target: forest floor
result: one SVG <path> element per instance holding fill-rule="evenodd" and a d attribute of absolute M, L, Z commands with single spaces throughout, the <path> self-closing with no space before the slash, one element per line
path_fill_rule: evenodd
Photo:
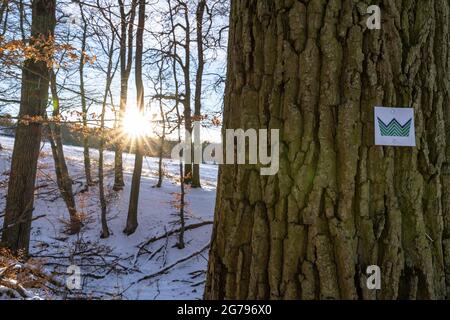
<path fill-rule="evenodd" d="M 178 162 L 166 159 L 164 163 L 166 174 L 162 188 L 153 188 L 157 181 L 157 158 L 145 158 L 141 185 L 138 216 L 139 226 L 134 235 L 126 236 L 122 232 L 125 226 L 128 207 L 129 189 L 134 162 L 134 155 L 124 153 L 124 165 L 126 186 L 122 192 L 112 192 L 114 153 L 105 151 L 105 186 L 108 203 L 108 223 L 111 235 L 108 239 L 100 239 L 100 208 L 97 185 L 84 192 L 83 148 L 65 145 L 64 150 L 72 179 L 78 210 L 83 216 L 84 225 L 80 234 L 69 236 L 65 231 L 69 219 L 67 210 L 57 188 L 53 160 L 49 144 L 45 143 L 42 147 L 38 165 L 34 210 L 33 217 L 37 218 L 32 224 L 30 255 L 40 263 L 62 283 L 66 283 L 69 265 L 79 266 L 81 273 L 81 289 L 71 290 L 64 289 L 55 294 L 54 292 L 40 293 L 44 298 L 55 299 L 75 298 L 90 299 L 201 299 L 203 292 L 212 224 L 216 191 L 217 165 L 201 165 L 202 189 L 187 189 L 186 226 L 195 226 L 185 232 L 185 250 L 176 248 L 179 224 L 177 204 L 180 190 Z M 0 227 L 2 223 L 14 139 L 1 136 L 0 141 L 3 148 L 0 152 Z M 97 177 L 97 150 L 91 150 L 92 172 Z"/>

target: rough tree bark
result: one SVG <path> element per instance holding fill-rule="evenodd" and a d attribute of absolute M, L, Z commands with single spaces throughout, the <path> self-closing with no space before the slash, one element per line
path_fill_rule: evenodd
<path fill-rule="evenodd" d="M 34 198 L 35 181 L 41 140 L 41 128 L 43 124 L 39 121 L 27 123 L 19 122 L 17 126 L 14 145 L 6 204 L 2 242 L 13 251 L 23 250 L 28 253 Z M 49 77 L 49 65 L 48 61 L 28 59 L 23 64 L 21 98 L 19 117 L 43 117 L 48 99 Z M 48 42 L 49 36 L 53 36 L 55 25 L 55 0 L 35 0 L 32 4 L 32 20 L 30 45 L 38 45 L 36 39 L 42 44 L 42 38 Z"/>
<path fill-rule="evenodd" d="M 128 235 L 133 234 L 138 226 L 138 204 L 142 169 L 143 163 L 143 150 L 144 142 L 142 137 L 137 137 L 136 142 L 135 163 L 133 172 L 131 188 L 129 205 L 126 228 L 122 231 Z M 135 76 L 137 99 L 137 105 L 140 112 L 143 112 L 144 108 L 144 89 L 142 77 L 142 66 L 143 44 L 143 37 L 145 21 L 145 0 L 138 0 L 139 3 L 138 8 L 138 22 L 136 38 L 135 72 Z"/>
<path fill-rule="evenodd" d="M 447 299 L 450 299 L 450 123 L 449 88 L 450 76 L 448 71 L 449 65 L 448 60 L 450 52 L 448 49 L 443 51 L 436 51 L 438 64 L 442 64 L 442 66 L 447 72 L 442 82 L 437 83 L 439 89 L 444 92 L 442 99 L 444 114 L 444 126 L 446 134 L 445 138 L 446 144 L 445 158 L 442 169 L 442 196 L 443 230 L 442 239 L 442 243 L 444 254 L 445 276 L 447 296 Z M 447 23 L 441 24 L 437 30 L 442 33 L 436 41 L 445 41 L 449 42 L 448 30 L 450 24 L 448 23 L 450 12 L 448 7 L 443 9 L 440 15 L 442 19 L 447 19 Z"/>
<path fill-rule="evenodd" d="M 368 1 L 263 1 L 232 1 L 230 26 L 228 74 L 225 101 L 224 128 L 259 128 L 280 129 L 280 171 L 276 176 L 261 177 L 257 166 L 239 165 L 223 165 L 220 169 L 215 217 L 205 297 L 209 299 L 392 299 L 409 298 L 442 299 L 450 297 L 450 218 L 449 147 L 445 145 L 449 138 L 449 2 L 445 0 L 376 1 L 382 9 L 382 30 L 369 30 L 366 26 Z M 417 144 L 415 148 L 374 146 L 373 110 L 376 105 L 393 106 L 410 106 L 415 108 Z M 369 264 L 381 267 L 382 289 L 371 291 L 366 288 L 366 268 Z"/>

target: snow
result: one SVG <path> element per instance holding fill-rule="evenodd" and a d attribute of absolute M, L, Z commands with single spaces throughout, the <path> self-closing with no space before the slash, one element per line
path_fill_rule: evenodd
<path fill-rule="evenodd" d="M 44 143 L 40 155 L 37 174 L 34 216 L 45 215 L 45 217 L 33 221 L 30 249 L 31 256 L 44 262 L 46 270 L 58 276 L 63 283 L 71 279 L 67 274 L 67 267 L 71 265 L 79 265 L 81 273 L 81 289 L 65 290 L 58 295 L 46 296 L 53 299 L 74 298 L 111 299 L 198 299 L 202 298 L 207 263 L 208 249 L 182 263 L 176 265 L 165 273 L 140 282 L 141 278 L 156 273 L 162 269 L 198 251 L 209 243 L 212 229 L 211 223 L 185 232 L 186 248 L 181 250 L 173 246 L 177 243 L 178 233 L 165 237 L 139 250 L 139 246 L 150 238 L 159 236 L 179 227 L 177 210 L 172 203 L 180 189 L 178 178 L 179 163 L 165 158 L 164 164 L 167 172 L 162 188 L 153 188 L 157 181 L 158 158 L 145 157 L 141 185 L 138 216 L 139 226 L 134 235 L 128 236 L 122 233 L 126 221 L 134 156 L 130 154 L 124 154 L 124 174 L 126 186 L 122 192 L 112 192 L 114 152 L 105 151 L 105 187 L 108 200 L 108 224 L 112 235 L 107 239 L 100 239 L 100 209 L 97 186 L 93 187 L 87 192 L 80 192 L 84 187 L 83 172 L 83 148 L 71 146 L 63 147 L 71 176 L 74 181 L 73 188 L 76 195 L 77 209 L 85 215 L 84 226 L 80 234 L 70 236 L 64 233 L 65 222 L 69 220 L 68 213 L 56 187 L 53 159 L 49 143 Z M 216 189 L 217 165 L 201 165 L 202 189 L 188 189 L 186 214 L 187 218 L 186 225 L 213 220 Z M 5 199 L 14 138 L 0 136 L 0 142 L 4 149 L 0 151 L 0 212 L 4 212 Z M 98 150 L 91 150 L 92 170 L 95 179 L 97 172 Z"/>

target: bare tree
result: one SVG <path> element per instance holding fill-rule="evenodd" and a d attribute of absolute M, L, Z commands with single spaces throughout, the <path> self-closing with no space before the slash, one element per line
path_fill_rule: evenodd
<path fill-rule="evenodd" d="M 25 22 L 25 10 L 23 0 L 17 0 L 17 3 L 16 3 L 19 15 L 19 28 L 21 36 L 22 41 L 24 42 L 26 41 Z"/>
<path fill-rule="evenodd" d="M 0 9 L 0 25 L 2 28 L 2 32 L 1 30 L 0 34 L 3 35 L 6 30 L 5 26 L 7 21 L 8 13 L 8 0 L 1 0 Z"/>
<path fill-rule="evenodd" d="M 136 12 L 137 0 L 132 0 L 131 9 L 126 14 L 124 0 L 118 0 L 120 11 L 120 99 L 118 120 L 115 153 L 115 175 L 114 190 L 121 190 L 124 186 L 122 156 L 123 151 L 122 136 L 122 123 L 127 104 L 128 90 L 128 83 L 132 65 L 133 47 L 133 37 L 134 23 Z"/>
<path fill-rule="evenodd" d="M 191 61 L 191 30 L 188 4 L 184 1 L 175 1 L 177 2 L 175 6 L 172 5 L 172 0 L 167 0 L 169 15 L 170 31 L 169 35 L 172 39 L 171 47 L 175 48 L 171 54 L 181 69 L 184 82 L 184 92 L 182 100 L 181 98 L 181 94 L 175 96 L 178 102 L 182 102 L 184 108 L 183 113 L 183 119 L 185 130 L 191 136 L 192 130 L 191 99 L 192 95 L 191 88 L 191 79 L 190 75 Z M 184 164 L 185 183 L 192 183 L 192 162 Z M 182 15 L 181 21 L 178 21 L 176 17 L 177 13 Z M 180 39 L 178 34 L 182 35 L 183 39 Z M 177 51 L 180 46 L 181 52 Z"/>
<path fill-rule="evenodd" d="M 195 87 L 194 108 L 194 121 L 201 122 L 201 110 L 202 88 L 203 75 L 205 63 L 204 56 L 204 51 L 203 44 L 204 40 L 203 33 L 203 20 L 206 4 L 206 0 L 199 0 L 198 3 L 196 13 L 196 33 L 197 37 L 196 41 L 197 47 L 197 57 L 198 61 L 197 66 Z M 200 166 L 197 162 L 193 164 L 192 179 L 192 187 L 197 188 L 201 187 L 200 176 Z M 194 133 L 194 154 L 201 153 L 202 151 L 200 136 L 198 131 Z M 200 150 L 196 149 L 200 148 Z"/>
<path fill-rule="evenodd" d="M 183 163 L 182 158 L 180 158 L 179 166 L 180 184 L 180 199 L 179 208 L 180 230 L 178 237 L 177 247 L 182 250 L 185 246 L 184 238 L 185 226 L 185 188 L 185 175 Z M 180 100 L 175 98 L 175 108 L 177 119 L 176 127 L 178 134 L 178 142 L 181 143 L 182 139 L 181 129 L 183 121 L 179 106 L 180 106 Z M 173 76 L 175 91 L 175 96 L 178 97 L 179 95 L 179 84 L 177 74 L 177 67 L 176 69 L 177 62 L 175 58 L 172 58 L 172 68 Z M 176 57 L 176 45 L 174 48 L 174 57 Z"/>
<path fill-rule="evenodd" d="M 87 121 L 88 113 L 88 108 L 86 100 L 85 86 L 84 81 L 84 68 L 86 61 L 86 45 L 88 30 L 88 25 L 83 6 L 81 0 L 79 3 L 80 14 L 82 19 L 81 53 L 80 51 L 79 70 L 80 94 L 82 111 L 83 139 L 83 146 L 84 164 L 86 183 L 86 189 L 93 185 L 93 182 L 91 174 L 91 165 L 89 149 L 89 130 Z"/>
<path fill-rule="evenodd" d="M 137 216 L 141 177 L 143 161 L 143 146 L 144 142 L 141 136 L 134 141 L 136 142 L 135 161 L 134 170 L 133 172 L 129 206 L 126 226 L 123 232 L 128 235 L 133 234 L 138 226 L 138 221 Z M 138 0 L 139 3 L 138 8 L 138 22 L 136 38 L 135 70 L 135 77 L 137 97 L 137 104 L 139 112 L 143 112 L 144 108 L 144 88 L 142 78 L 143 41 L 145 18 L 145 6 L 146 8 L 145 0 Z"/>
<path fill-rule="evenodd" d="M 110 41 L 110 45 L 108 49 L 108 64 L 106 74 L 106 81 L 104 94 L 102 104 L 101 114 L 100 129 L 99 163 L 98 167 L 99 187 L 99 191 L 101 210 L 101 223 L 102 227 L 101 238 L 108 238 L 110 233 L 109 232 L 107 221 L 107 204 L 105 195 L 104 180 L 104 159 L 105 137 L 105 119 L 107 100 L 111 85 L 117 66 L 113 70 L 113 60 L 115 41 L 115 34 L 116 33 L 112 32 L 112 38 Z"/>
<path fill-rule="evenodd" d="M 57 182 L 62 197 L 68 209 L 70 220 L 70 224 L 68 232 L 71 234 L 75 234 L 80 231 L 82 223 L 78 214 L 72 188 L 72 180 L 69 174 L 67 164 L 65 159 L 61 131 L 61 127 L 59 122 L 61 114 L 60 113 L 60 101 L 57 88 L 57 81 L 55 72 L 52 69 L 49 74 L 53 109 L 52 115 L 54 121 L 50 122 L 48 126 L 49 132 L 49 140 L 51 145 L 52 153 L 54 159 Z"/>
<path fill-rule="evenodd" d="M 164 109 L 163 94 L 165 59 L 163 55 L 158 62 L 157 60 L 156 64 L 158 70 L 157 79 L 150 79 L 153 83 L 156 95 L 155 97 L 158 103 L 159 113 L 161 119 L 159 125 L 161 132 L 159 135 L 159 141 L 158 164 L 158 181 L 155 187 L 160 188 L 162 185 L 164 172 L 163 171 L 163 160 L 165 144 L 166 141 L 167 119 L 166 113 Z"/>

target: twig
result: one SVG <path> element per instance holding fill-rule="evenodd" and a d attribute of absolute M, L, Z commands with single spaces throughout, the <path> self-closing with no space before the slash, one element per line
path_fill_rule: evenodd
<path fill-rule="evenodd" d="M 157 276 L 165 273 L 177 265 L 186 261 L 200 254 L 211 246 L 210 245 L 209 243 L 201 249 L 195 252 L 190 255 L 183 258 L 152 274 L 145 276 L 137 281 L 137 283 L 153 278 Z"/>
<path fill-rule="evenodd" d="M 159 249 L 152 253 L 147 261 L 151 261 L 149 260 L 153 259 L 154 256 L 156 256 L 156 254 L 160 252 L 164 247 L 165 246 L 161 246 Z"/>
<path fill-rule="evenodd" d="M 196 287 L 201 285 L 205 283 L 207 281 L 203 280 L 196 283 L 194 283 L 190 286 L 192 287 Z"/>
<path fill-rule="evenodd" d="M 169 236 L 167 235 L 165 241 L 163 255 L 163 266 L 165 266 L 167 262 L 168 245 L 169 240 Z M 166 235 L 167 233 L 167 231 L 165 227 Z"/>

